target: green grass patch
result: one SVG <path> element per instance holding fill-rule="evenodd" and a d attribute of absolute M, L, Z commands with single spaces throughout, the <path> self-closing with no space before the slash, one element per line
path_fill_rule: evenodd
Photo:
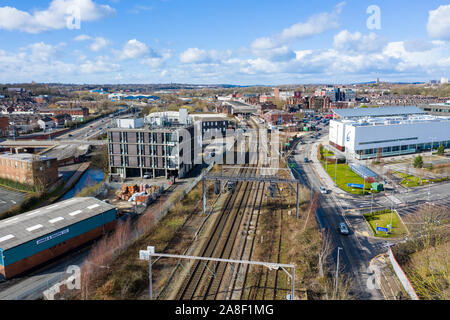
<path fill-rule="evenodd" d="M 2 186 L 6 188 L 20 191 L 25 192 L 32 193 L 37 192 L 36 188 L 33 186 L 25 184 L 19 183 L 21 182 L 13 181 L 8 179 L 0 178 L 0 186 Z"/>
<path fill-rule="evenodd" d="M 367 182 L 365 184 L 365 190 L 363 193 L 363 189 L 353 188 L 347 186 L 348 183 L 363 184 L 363 180 L 360 176 L 353 172 L 347 164 L 329 164 L 325 167 L 325 161 L 321 161 L 322 165 L 327 172 L 330 177 L 334 182 L 335 176 L 335 167 L 336 169 L 336 182 L 338 187 L 343 190 L 349 193 L 361 195 L 363 194 L 369 194 L 369 192 L 377 192 L 371 190 L 371 184 Z"/>
<path fill-rule="evenodd" d="M 394 237 L 399 237 L 403 236 L 407 234 L 406 228 L 400 220 L 396 211 L 392 211 L 392 228 L 390 233 L 386 233 L 382 231 L 376 231 L 377 226 L 380 227 L 387 228 L 391 221 L 391 209 L 385 209 L 385 210 L 373 212 L 373 213 L 364 214 L 364 217 L 370 226 L 375 237 L 381 237 L 385 238 Z"/>
<path fill-rule="evenodd" d="M 437 183 L 445 181 L 448 181 L 449 179 L 448 177 L 432 179 L 425 179 L 397 171 L 394 171 L 394 174 L 399 177 L 402 178 L 401 185 L 405 187 L 414 187 L 426 185 L 430 183 Z"/>

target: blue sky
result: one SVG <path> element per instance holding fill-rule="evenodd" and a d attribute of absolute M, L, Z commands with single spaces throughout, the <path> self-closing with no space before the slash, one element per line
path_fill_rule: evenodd
<path fill-rule="evenodd" d="M 450 5 L 448 1 L 374 1 L 349 0 L 345 1 L 257 0 L 152 0 L 148 1 L 102 0 L 5 0 L 0 3 L 0 82 L 7 83 L 21 82 L 108 83 L 164 83 L 173 82 L 206 84 L 225 83 L 244 85 L 261 84 L 346 83 L 379 79 L 390 81 L 423 81 L 450 76 Z M 379 28 L 367 25 L 367 21 L 373 14 L 365 12 L 372 4 L 379 8 Z"/>

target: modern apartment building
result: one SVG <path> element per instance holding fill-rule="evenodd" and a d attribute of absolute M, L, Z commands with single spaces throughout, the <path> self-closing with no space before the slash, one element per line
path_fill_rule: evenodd
<path fill-rule="evenodd" d="M 0 178 L 9 180 L 32 186 L 47 188 L 58 181 L 58 163 L 56 158 L 53 158 L 24 153 L 18 154 L 4 153 L 6 154 L 0 154 Z"/>
<path fill-rule="evenodd" d="M 194 167 L 195 156 L 201 154 L 201 131 L 195 135 L 194 124 L 172 124 L 168 126 L 152 126 L 147 124 L 137 128 L 113 128 L 108 131 L 110 172 L 120 175 L 122 178 L 131 177 L 142 177 L 146 175 L 153 177 L 163 176 L 167 177 L 174 176 L 181 178 Z"/>

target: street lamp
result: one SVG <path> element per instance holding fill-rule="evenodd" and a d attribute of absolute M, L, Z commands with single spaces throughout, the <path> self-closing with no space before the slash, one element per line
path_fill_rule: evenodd
<path fill-rule="evenodd" d="M 344 249 L 340 247 L 338 247 L 337 258 L 336 274 L 335 285 L 335 295 L 334 293 L 335 300 L 337 297 L 338 281 L 339 265 L 339 254 L 340 250 Z"/>

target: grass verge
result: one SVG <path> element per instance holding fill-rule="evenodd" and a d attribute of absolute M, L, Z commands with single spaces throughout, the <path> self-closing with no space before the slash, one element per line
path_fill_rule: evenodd
<path fill-rule="evenodd" d="M 376 230 L 377 226 L 380 227 L 387 228 L 391 221 L 391 209 L 385 209 L 387 210 L 377 211 L 372 213 L 364 214 L 364 217 L 368 223 L 373 232 L 374 236 L 379 237 L 387 238 L 394 237 L 399 237 L 403 236 L 407 234 L 407 230 L 399 218 L 398 213 L 394 210 L 392 213 L 392 227 L 391 232 L 387 233 L 380 231 Z"/>
<path fill-rule="evenodd" d="M 348 187 L 348 183 L 358 184 L 362 184 L 363 180 L 360 176 L 353 172 L 347 164 L 331 164 L 325 165 L 325 161 L 320 161 L 323 167 L 333 181 L 335 180 L 335 173 L 336 175 L 336 183 L 339 188 L 349 193 L 360 195 L 366 194 L 370 194 L 370 192 L 376 193 L 377 192 L 371 189 L 371 184 L 367 182 L 364 183 L 365 187 L 365 190 L 356 188 Z"/>

